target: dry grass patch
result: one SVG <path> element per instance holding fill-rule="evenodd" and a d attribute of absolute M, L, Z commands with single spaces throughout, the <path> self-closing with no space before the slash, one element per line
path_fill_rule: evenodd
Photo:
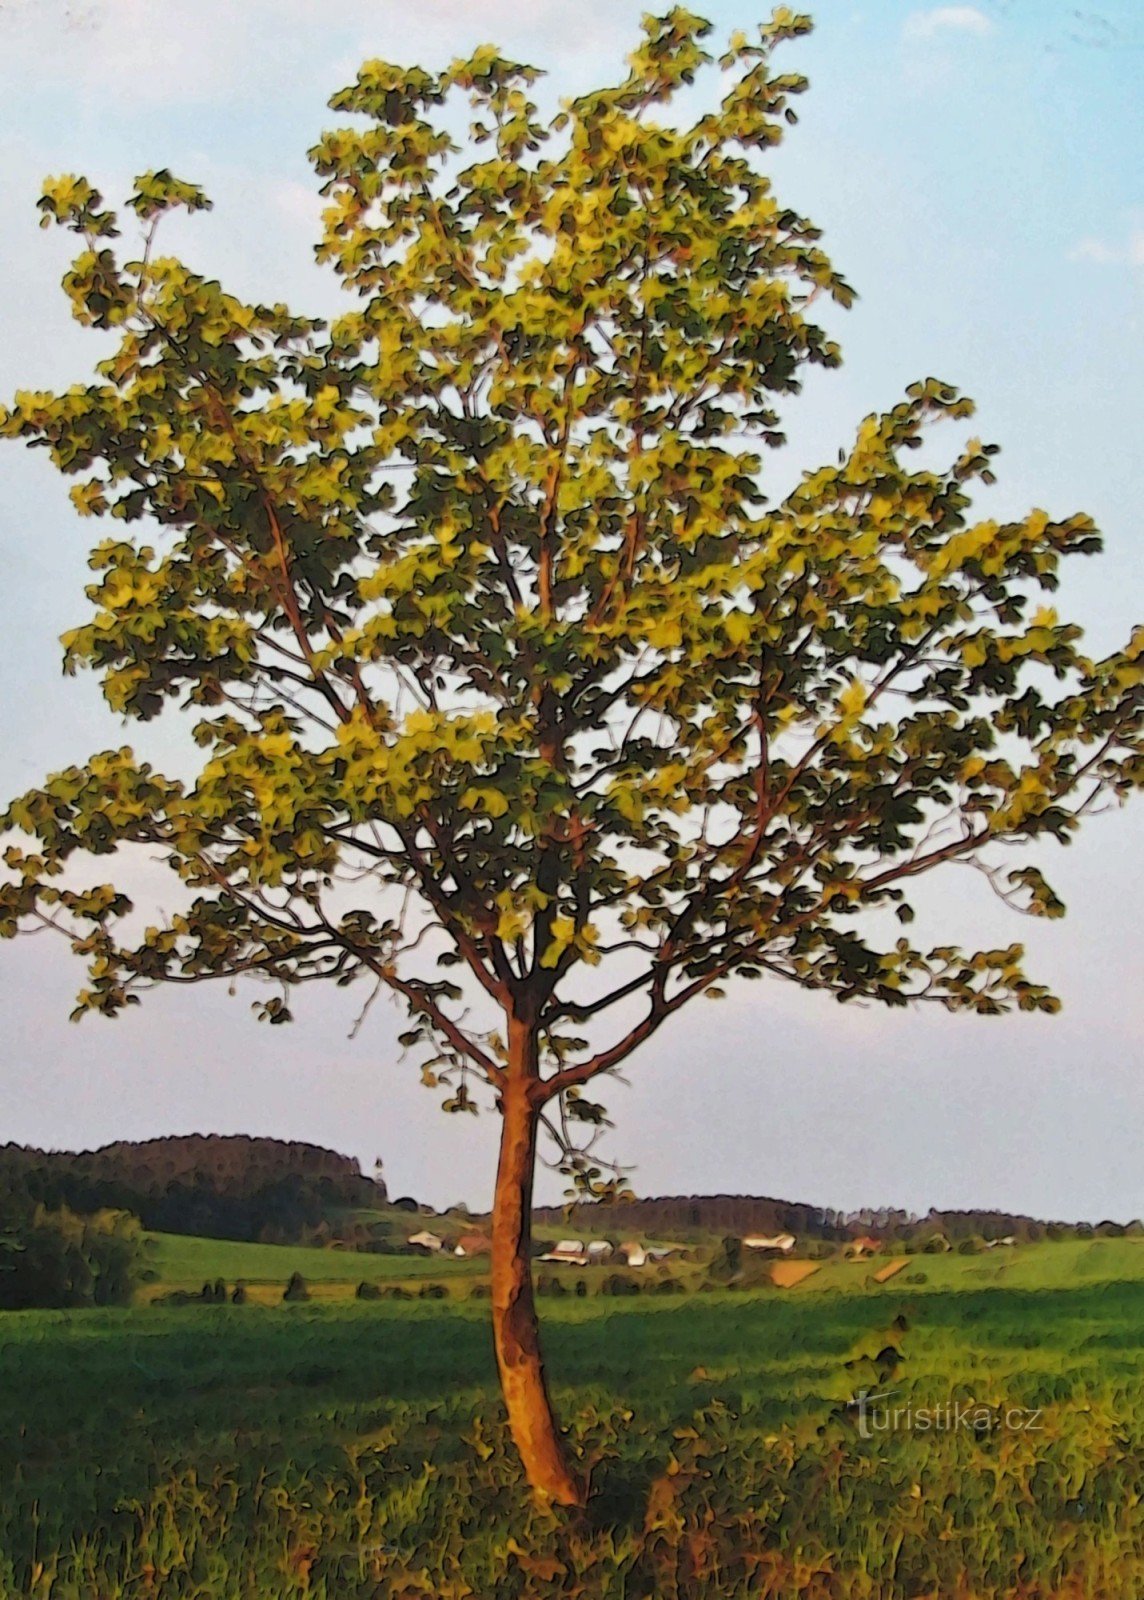
<path fill-rule="evenodd" d="M 889 1261 L 873 1274 L 874 1281 L 880 1284 L 887 1282 L 906 1266 L 910 1258 L 902 1256 Z"/>
<path fill-rule="evenodd" d="M 773 1283 L 780 1288 L 794 1288 L 819 1270 L 819 1263 L 810 1261 L 777 1261 L 772 1268 L 771 1275 Z"/>

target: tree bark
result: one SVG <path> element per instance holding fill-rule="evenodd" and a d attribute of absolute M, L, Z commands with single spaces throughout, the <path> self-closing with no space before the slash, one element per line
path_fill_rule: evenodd
<path fill-rule="evenodd" d="M 530 1260 L 532 1199 L 539 1112 L 528 1093 L 535 1080 L 535 1039 L 516 1023 L 510 1031 L 509 1064 L 501 1097 L 503 1122 L 492 1217 L 491 1297 L 495 1348 L 501 1386 L 512 1435 L 529 1483 L 538 1497 L 560 1505 L 583 1505 L 586 1489 L 572 1469 L 548 1393 L 539 1338 Z"/>

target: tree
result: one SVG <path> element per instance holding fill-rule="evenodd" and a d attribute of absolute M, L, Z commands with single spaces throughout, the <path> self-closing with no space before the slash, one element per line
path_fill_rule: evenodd
<path fill-rule="evenodd" d="M 303 1301 L 310 1299 L 308 1287 L 302 1275 L 296 1271 L 291 1276 L 283 1292 L 283 1300 L 288 1302 Z"/>
<path fill-rule="evenodd" d="M 34 841 L 9 848 L 0 932 L 51 925 L 89 965 L 77 1010 L 114 1015 L 156 986 L 250 975 L 275 986 L 259 1016 L 283 1024 L 296 986 L 318 980 L 395 993 L 411 1016 L 404 1038 L 451 1112 L 471 1112 L 489 1085 L 502 1126 L 492 1214 L 492 1316 L 504 1401 L 527 1476 L 542 1496 L 572 1504 L 585 1493 L 551 1414 L 528 1263 L 534 1166 L 545 1126 L 573 1183 L 596 1195 L 622 1182 L 593 1152 L 606 1115 L 589 1093 L 688 1003 L 733 977 L 784 980 L 849 999 L 977 1011 L 1054 1010 L 1058 1001 L 1023 971 L 1021 946 L 969 952 L 910 939 L 912 885 L 946 863 L 975 862 L 1014 907 L 1049 917 L 1064 909 L 1035 864 L 1004 850 L 1070 836 L 1094 803 L 1139 785 L 1143 632 L 1109 659 L 1088 660 L 1076 629 L 1034 599 L 1056 588 L 1061 559 L 1100 548 L 1089 518 L 972 521 L 970 487 L 991 480 L 994 448 L 971 440 L 944 471 L 910 463 L 931 420 L 968 418 L 970 403 L 934 379 L 861 424 L 850 452 L 770 500 L 768 455 L 782 444 L 778 409 L 808 364 L 834 367 L 840 351 L 810 316 L 815 299 L 852 300 L 807 220 L 778 202 L 761 167 L 806 81 L 773 69 L 772 50 L 810 27 L 787 10 L 727 48 L 722 96 L 692 122 L 666 110 L 706 64 L 709 25 L 679 7 L 648 22 L 621 84 L 581 96 L 545 122 L 529 95 L 539 74 L 484 47 L 440 74 L 370 61 L 330 105 L 360 120 L 325 135 L 311 154 L 328 202 L 318 253 L 357 299 L 329 327 L 278 305 L 248 305 L 153 247 L 164 213 L 208 206 L 204 193 L 165 170 L 145 175 L 128 201 L 145 241 L 124 261 L 114 252 L 119 220 L 84 178 L 49 181 L 41 209 L 85 242 L 64 282 L 78 320 L 119 338 L 93 384 L 61 394 L 21 394 L 0 418 L 3 433 L 49 449 L 80 510 L 124 525 L 92 553 L 94 618 L 65 636 L 66 669 L 94 668 L 112 708 L 145 723 L 173 703 L 197 717 L 198 776 L 177 782 L 122 748 L 56 775 L 8 807 L 5 822 Z M 73 862 L 156 845 L 186 890 L 177 912 L 147 927 L 113 884 L 77 888 Z M 450 134 L 455 98 L 468 96 L 475 119 L 463 147 Z"/>
<path fill-rule="evenodd" d="M 138 1280 L 142 1257 L 142 1230 L 137 1219 L 122 1211 L 105 1209 L 90 1215 L 78 1215 L 63 1205 L 56 1211 L 38 1205 L 9 1218 L 5 1233 L 0 1238 L 0 1309 L 57 1308 L 130 1304 Z"/>

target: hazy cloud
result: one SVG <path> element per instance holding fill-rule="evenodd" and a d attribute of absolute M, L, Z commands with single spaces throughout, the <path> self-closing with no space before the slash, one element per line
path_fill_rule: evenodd
<path fill-rule="evenodd" d="M 941 33 L 956 32 L 966 33 L 982 37 L 993 32 L 993 24 L 990 18 L 974 6 L 945 6 L 929 10 L 911 13 L 907 18 L 904 27 L 905 37 L 912 39 L 929 39 Z"/>
<path fill-rule="evenodd" d="M 1144 267 L 1144 226 L 1136 225 L 1125 242 L 1118 244 L 1109 242 L 1105 237 L 1087 236 L 1079 240 L 1069 252 L 1069 261 L 1087 263 L 1102 266 L 1121 266 Z"/>
<path fill-rule="evenodd" d="M 182 0 L 106 0 L 80 5 L 60 0 L 8 0 L 0 5 L 0 48 L 9 82 L 29 81 L 44 87 L 64 82 L 109 97 L 129 96 L 133 103 L 167 108 L 217 103 L 235 95 L 248 94 L 255 114 L 259 95 L 293 92 L 328 75 L 332 43 L 343 47 L 335 53 L 354 68 L 363 57 L 385 53 L 401 61 L 415 55 L 429 63 L 444 62 L 486 40 L 537 57 L 539 65 L 558 46 L 563 75 L 601 56 L 617 62 L 635 43 L 642 6 L 634 0 L 536 0 L 524 9 L 512 0 L 429 0 L 419 11 L 414 34 L 407 14 L 370 0 L 332 0 L 321 8 L 306 0 Z"/>

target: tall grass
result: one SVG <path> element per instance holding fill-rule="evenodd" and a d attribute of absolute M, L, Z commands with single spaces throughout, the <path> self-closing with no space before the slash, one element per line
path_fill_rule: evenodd
<path fill-rule="evenodd" d="M 884 1289 L 709 1294 L 670 1299 L 553 1301 L 546 1307 L 547 1343 L 557 1399 L 596 1490 L 585 1515 L 555 1516 L 531 1506 L 504 1436 L 483 1305 L 473 1301 L 14 1313 L 0 1320 L 0 1595 L 50 1600 L 285 1595 L 513 1600 L 560 1594 L 602 1600 L 804 1596 L 825 1599 L 1132 1597 L 1144 1595 L 1144 1281 L 1054 1283 L 1065 1261 L 1048 1258 L 1022 1269 L 1053 1287 L 889 1285 Z M 840 1402 L 880 1371 L 902 1407 L 969 1399 L 1042 1410 L 1037 1431 L 860 1434 Z"/>

